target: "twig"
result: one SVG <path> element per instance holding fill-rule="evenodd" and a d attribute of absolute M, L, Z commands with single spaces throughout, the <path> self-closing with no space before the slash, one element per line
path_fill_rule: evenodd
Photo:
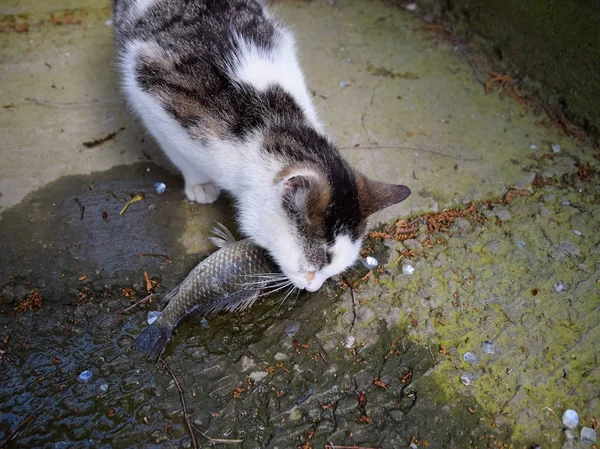
<path fill-rule="evenodd" d="M 164 367 L 173 379 L 180 396 L 181 403 L 182 403 L 184 419 L 186 424 L 188 428 L 188 432 L 191 439 L 193 449 L 198 449 L 198 445 L 194 431 L 189 417 L 184 395 L 184 393 L 180 384 L 175 375 L 170 368 L 164 359 L 160 357 L 160 361 Z"/>
<path fill-rule="evenodd" d="M 128 201 L 120 212 L 120 215 L 123 215 L 129 207 L 133 203 L 141 201 L 145 199 L 145 193 L 142 192 L 135 195 Z"/>
<path fill-rule="evenodd" d="M 354 288 L 353 284 L 342 275 L 342 277 L 343 281 L 347 284 L 350 292 L 352 303 L 352 310 L 353 316 L 352 321 L 350 327 L 350 331 L 351 333 L 353 329 L 357 318 L 356 307 L 355 299 L 354 294 Z"/>
<path fill-rule="evenodd" d="M 192 424 L 192 427 L 198 431 L 201 435 L 209 441 L 213 443 L 233 444 L 234 443 L 243 443 L 244 440 L 240 439 L 231 439 L 213 438 L 209 436 L 196 426 Z"/>
<path fill-rule="evenodd" d="M 121 128 L 114 132 L 110 133 L 106 136 L 89 141 L 83 142 L 83 145 L 87 148 L 93 148 L 99 146 L 108 141 L 112 139 L 116 136 L 118 132 L 125 130 L 125 127 L 121 127 Z"/>
<path fill-rule="evenodd" d="M 165 258 L 168 263 L 172 263 L 173 262 L 171 258 L 168 256 L 163 254 L 151 253 L 138 253 L 138 257 L 142 257 L 142 256 L 146 257 Z"/>
<path fill-rule="evenodd" d="M 17 425 L 14 429 L 10 431 L 6 437 L 0 443 L 0 449 L 5 447 L 9 442 L 13 440 L 22 429 L 29 424 L 35 419 L 34 415 L 30 413 L 24 418 L 22 422 Z"/>
<path fill-rule="evenodd" d="M 74 201 L 78 204 L 80 211 L 80 220 L 83 220 L 84 217 L 85 207 L 78 198 L 75 198 Z"/>
<path fill-rule="evenodd" d="M 381 150 L 385 149 L 398 150 L 408 150 L 419 151 L 446 157 L 465 162 L 470 162 L 481 161 L 483 157 L 477 158 L 464 158 L 441 152 L 434 150 L 419 147 L 415 147 L 398 145 L 392 146 L 366 146 L 339 147 L 340 150 L 347 150 L 351 149 L 360 150 Z"/>
<path fill-rule="evenodd" d="M 481 79 L 477 70 L 473 62 L 470 57 L 466 51 L 463 47 L 459 45 L 459 48 L 461 52 L 469 64 L 473 72 L 476 79 L 481 85 L 485 87 L 486 83 Z"/>
<path fill-rule="evenodd" d="M 118 105 L 122 104 L 122 101 L 116 100 L 99 100 L 83 102 L 60 102 L 29 97 L 25 97 L 24 100 L 37 104 L 45 106 L 65 107 L 80 106 L 96 106 L 100 104 L 113 104 Z"/>
<path fill-rule="evenodd" d="M 349 446 L 333 445 L 331 442 L 330 444 L 326 444 L 324 447 L 324 449 L 377 449 L 375 448 L 366 447 L 358 446 Z"/>
<path fill-rule="evenodd" d="M 118 312 L 118 316 L 119 315 L 126 313 L 130 311 L 139 305 L 149 300 L 153 297 L 153 294 L 149 294 L 149 295 L 142 299 L 136 302 L 130 306 Z"/>

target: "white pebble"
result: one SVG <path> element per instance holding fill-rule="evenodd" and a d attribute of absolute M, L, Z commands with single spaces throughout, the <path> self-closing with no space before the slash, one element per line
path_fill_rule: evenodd
<path fill-rule="evenodd" d="M 482 351 L 488 354 L 494 354 L 495 352 L 495 344 L 489 341 L 484 341 L 482 344 Z"/>
<path fill-rule="evenodd" d="M 466 372 L 463 372 L 460 377 L 461 382 L 465 385 L 468 386 L 473 382 L 473 377 L 470 373 Z"/>
<path fill-rule="evenodd" d="M 410 275 L 414 274 L 415 270 L 414 266 L 413 266 L 410 264 L 403 264 L 402 267 L 402 271 L 404 275 Z"/>
<path fill-rule="evenodd" d="M 90 371 L 86 370 L 85 370 L 78 376 L 79 380 L 80 380 L 84 382 L 90 381 L 89 380 L 93 375 Z"/>
<path fill-rule="evenodd" d="M 579 419 L 577 412 L 571 409 L 567 409 L 564 413 L 562 419 L 563 424 L 567 427 L 571 429 L 575 428 L 578 425 Z"/>
<path fill-rule="evenodd" d="M 105 21 L 105 26 L 110 27 L 113 25 L 113 20 L 111 19 L 109 19 Z"/>
<path fill-rule="evenodd" d="M 157 182 L 154 184 L 155 190 L 159 195 L 165 192 L 166 190 L 166 186 L 164 183 L 160 182 Z"/>
<path fill-rule="evenodd" d="M 348 336 L 344 344 L 345 347 L 347 348 L 351 348 L 354 346 L 355 342 L 355 337 L 353 336 Z"/>
<path fill-rule="evenodd" d="M 552 149 L 554 153 L 560 153 L 561 149 L 560 145 L 556 143 L 552 143 L 551 146 Z"/>
<path fill-rule="evenodd" d="M 588 427 L 584 427 L 581 429 L 580 438 L 581 436 L 581 441 L 586 444 L 593 444 L 595 443 L 597 438 L 596 435 L 596 431 L 593 429 Z"/>
<path fill-rule="evenodd" d="M 70 52 L 66 52 L 65 55 L 67 57 L 71 56 L 70 55 Z"/>
<path fill-rule="evenodd" d="M 576 235 L 581 236 L 582 234 L 582 232 L 578 230 L 573 230 L 572 232 Z"/>
<path fill-rule="evenodd" d="M 569 289 L 568 285 L 564 283 L 561 281 L 554 283 L 554 288 L 557 293 L 561 293 L 566 291 Z"/>
<path fill-rule="evenodd" d="M 479 357 L 475 354 L 471 352 L 465 352 L 463 356 L 463 360 L 468 363 L 472 365 L 478 363 L 479 359 Z"/>
<path fill-rule="evenodd" d="M 561 204 L 561 205 L 566 206 L 570 206 L 571 203 L 568 201 L 563 201 Z"/>
<path fill-rule="evenodd" d="M 349 83 L 345 81 L 341 81 L 339 84 L 340 89 L 341 88 L 344 88 L 348 86 L 349 84 Z"/>
<path fill-rule="evenodd" d="M 529 146 L 530 148 L 535 150 L 536 149 L 538 148 L 537 145 L 533 144 L 530 144 Z"/>
<path fill-rule="evenodd" d="M 369 257 L 363 258 L 360 260 L 367 269 L 372 269 L 376 268 L 379 264 L 377 259 L 371 256 L 367 256 Z"/>
<path fill-rule="evenodd" d="M 416 11 L 418 6 L 417 5 L 416 3 L 410 3 L 405 6 L 405 8 L 409 11 Z"/>
<path fill-rule="evenodd" d="M 524 241 L 517 241 L 516 244 L 519 248 L 525 248 L 526 244 Z"/>

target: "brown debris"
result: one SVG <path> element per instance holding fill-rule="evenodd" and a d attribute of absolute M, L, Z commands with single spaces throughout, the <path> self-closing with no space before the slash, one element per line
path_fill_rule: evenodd
<path fill-rule="evenodd" d="M 238 399 L 242 398 L 241 397 L 241 395 L 245 390 L 245 388 L 240 386 L 241 387 L 236 387 L 233 392 L 233 398 Z"/>
<path fill-rule="evenodd" d="M 125 130 L 125 127 L 121 127 L 120 129 L 107 135 L 103 137 L 99 138 L 89 141 L 83 142 L 83 145 L 87 148 L 93 148 L 101 145 L 114 138 L 118 133 L 119 132 Z"/>
<path fill-rule="evenodd" d="M 418 328 L 418 320 L 410 313 L 408 316 L 411 322 L 411 325 L 416 328 L 417 326 Z"/>
<path fill-rule="evenodd" d="M 367 415 L 363 415 L 359 420 L 359 422 L 363 423 L 367 423 L 368 424 L 372 422 L 372 418 L 368 417 Z"/>
<path fill-rule="evenodd" d="M 381 388 L 386 389 L 387 389 L 387 384 L 378 378 L 375 378 L 373 382 L 373 384 Z"/>
<path fill-rule="evenodd" d="M 485 92 L 490 93 L 494 85 L 500 85 L 501 92 L 516 100 L 518 102 L 524 105 L 527 101 L 526 95 L 522 92 L 521 92 L 517 86 L 517 82 L 509 75 L 501 74 L 493 71 L 489 71 L 490 78 L 488 80 L 485 84 Z"/>
<path fill-rule="evenodd" d="M 25 311 L 33 310 L 33 311 L 41 309 L 43 304 L 43 298 L 41 294 L 36 290 L 31 290 L 30 295 L 26 298 L 23 299 L 15 306 L 14 311 L 16 313 L 27 312 Z"/>
<path fill-rule="evenodd" d="M 148 271 L 144 271 L 144 278 L 147 292 L 150 293 L 153 287 L 152 281 L 151 281 L 147 272 Z"/>

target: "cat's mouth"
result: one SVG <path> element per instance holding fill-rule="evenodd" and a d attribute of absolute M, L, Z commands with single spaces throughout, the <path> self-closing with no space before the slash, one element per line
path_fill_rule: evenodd
<path fill-rule="evenodd" d="M 290 280 L 298 289 L 305 290 L 309 292 L 315 292 L 321 288 L 325 280 L 318 272 L 308 272 L 306 273 L 295 273 L 291 275 L 287 274 L 287 275 Z"/>

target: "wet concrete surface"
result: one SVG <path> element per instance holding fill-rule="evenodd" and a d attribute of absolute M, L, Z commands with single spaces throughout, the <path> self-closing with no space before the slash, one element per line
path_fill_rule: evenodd
<path fill-rule="evenodd" d="M 243 439 L 236 447 L 322 447 L 326 444 L 388 448 L 421 447 L 566 447 L 591 447 L 566 438 L 559 418 L 567 407 L 579 410 L 581 424 L 591 427 L 600 415 L 598 358 L 600 197 L 597 152 L 561 135 L 559 129 L 540 126 L 542 118 L 512 100 L 484 93 L 461 49 L 439 39 L 416 16 L 383 2 L 281 2 L 274 7 L 297 32 L 302 60 L 323 119 L 351 162 L 378 179 L 405 181 L 414 192 L 409 200 L 377 217 L 389 221 L 366 244 L 383 265 L 370 274 L 360 264 L 316 294 L 303 294 L 281 305 L 272 297 L 241 316 L 225 316 L 181 327 L 164 358 L 181 383 L 193 423 L 213 438 Z M 108 4 L 64 1 L 45 3 L 14 1 L 1 5 L 3 34 L 1 108 L 4 163 L 0 165 L 0 321 L 1 337 L 0 440 L 32 412 L 36 419 L 22 430 L 8 447 L 191 447 L 176 386 L 167 371 L 142 359 L 131 344 L 145 324 L 147 311 L 161 309 L 160 298 L 213 249 L 206 235 L 216 219 L 230 225 L 233 210 L 225 197 L 209 207 L 185 201 L 181 181 L 120 100 L 114 69 Z M 478 201 L 460 217 L 441 221 L 417 215 L 469 204 Z M 158 298 L 125 314 L 117 313 L 148 293 L 143 272 L 147 272 Z M 114 138 L 90 149 L 83 144 L 115 132 Z M 146 197 L 119 214 L 128 199 L 143 192 Z M 462 359 L 468 350 L 480 358 L 473 366 Z M 158 196 L 153 187 L 159 180 L 167 185 L 166 193 Z M 94 374 L 87 384 L 76 378 L 85 369 Z M 481 351 L 486 340 L 496 345 L 494 355 Z M 401 274 L 407 261 L 415 267 L 414 275 Z M 513 186 L 525 191 L 501 201 Z M 299 324 L 298 334 L 286 335 L 286 327 Z M 473 377 L 470 386 L 460 382 L 464 372 Z M 556 282 L 563 282 L 568 289 L 557 293 Z M 550 143 L 560 143 L 560 153 L 553 153 Z M 201 448 L 210 445 L 197 431 Z M 469 57 L 481 64 L 474 48 Z M 408 220 L 391 226 L 399 215 Z"/>

